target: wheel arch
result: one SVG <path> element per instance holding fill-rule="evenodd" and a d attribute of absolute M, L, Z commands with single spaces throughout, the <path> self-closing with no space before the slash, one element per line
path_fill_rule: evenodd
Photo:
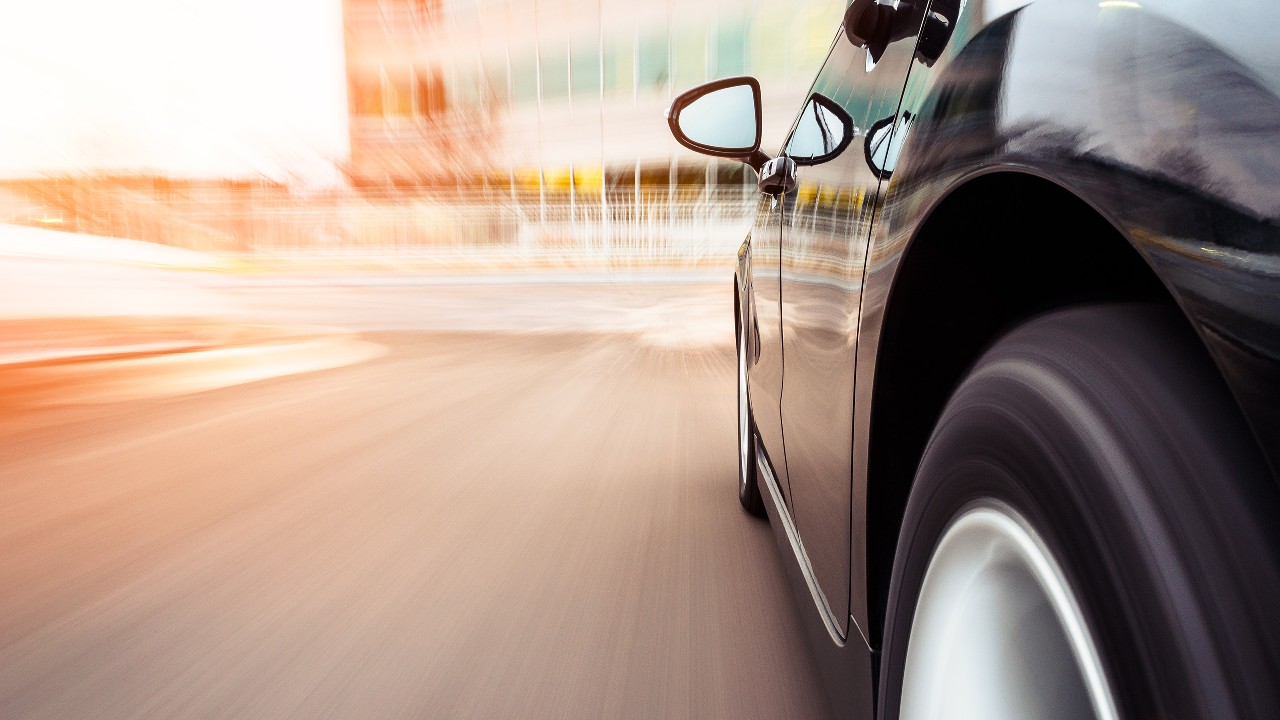
<path fill-rule="evenodd" d="M 866 477 L 866 576 L 871 644 L 880 646 L 894 554 L 909 491 L 932 428 L 957 384 L 989 344 L 1018 322 L 1042 312 L 1078 303 L 1140 301 L 1172 306 L 1191 329 L 1194 325 L 1136 246 L 1100 210 L 1064 186 L 1023 168 L 986 169 L 958 183 L 932 207 L 907 247 L 894 273 L 877 344 Z"/>

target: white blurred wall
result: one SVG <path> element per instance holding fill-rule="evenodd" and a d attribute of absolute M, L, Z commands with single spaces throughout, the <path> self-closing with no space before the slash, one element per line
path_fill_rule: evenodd
<path fill-rule="evenodd" d="M 83 171 L 159 174 L 187 177 L 245 177 L 264 175 L 281 180 L 323 184 L 337 179 L 334 164 L 349 156 L 341 0 L 0 0 L 0 178 Z"/>

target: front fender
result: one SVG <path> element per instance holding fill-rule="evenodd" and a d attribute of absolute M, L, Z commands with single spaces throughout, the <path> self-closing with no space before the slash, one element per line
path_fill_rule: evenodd
<path fill-rule="evenodd" d="M 933 203 L 968 176 L 1000 167 L 1018 168 L 1061 185 L 1096 209 L 1128 240 L 1159 277 L 1199 333 L 1241 405 L 1274 467 L 1280 466 L 1280 290 L 1280 52 L 1274 42 L 1274 28 L 1280 27 L 1280 4 L 1256 2 L 1204 4 L 1195 0 L 1145 0 L 1141 3 L 1043 0 L 1002 15 L 1009 2 L 968 2 L 945 55 L 933 68 L 913 67 L 901 110 L 912 117 L 892 181 L 872 260 L 889 272 L 876 273 L 884 298 L 893 282 L 893 264 L 902 258 Z"/>
<path fill-rule="evenodd" d="M 898 151 L 869 253 L 858 347 L 859 368 L 854 446 L 854 489 L 866 491 L 874 397 L 889 311 L 903 299 L 893 293 L 904 261 L 941 199 L 976 178 L 1002 169 L 1047 179 L 1091 207 L 1132 247 L 1188 318 L 1218 366 L 1274 468 L 1280 465 L 1280 164 L 1280 57 L 1271 38 L 1280 21 L 1280 5 L 1269 3 L 1204 3 L 1193 0 L 1094 1 L 1044 0 L 1010 11 L 1016 3 L 972 0 L 964 6 L 947 49 L 933 68 L 913 64 L 900 108 L 904 138 L 894 138 Z M 1006 221 L 1020 212 L 995 197 L 982 198 L 984 209 Z M 1038 230 L 1059 221 L 1053 217 L 1027 217 L 1027 242 L 1035 242 Z M 1072 254 L 1069 241 L 1060 255 L 1087 268 L 1088 257 Z M 947 237 L 959 250 L 978 237 Z"/>

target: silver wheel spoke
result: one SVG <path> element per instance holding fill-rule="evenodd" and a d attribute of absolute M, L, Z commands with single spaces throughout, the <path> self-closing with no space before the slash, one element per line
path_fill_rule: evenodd
<path fill-rule="evenodd" d="M 935 550 L 924 578 L 914 616 L 904 668 L 900 718 L 909 719 L 1092 718 L 1114 720 L 1117 715 L 1096 648 L 1065 576 L 1040 538 L 1020 516 L 1003 505 L 992 503 L 965 512 L 950 525 Z"/>

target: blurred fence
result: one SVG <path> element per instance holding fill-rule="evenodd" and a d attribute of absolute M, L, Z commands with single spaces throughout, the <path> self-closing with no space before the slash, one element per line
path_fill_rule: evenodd
<path fill-rule="evenodd" d="M 402 255 L 417 258 L 498 255 L 568 262 L 584 261 L 637 266 L 691 263 L 729 259 L 746 232 L 758 195 L 745 193 L 738 185 L 691 188 L 679 187 L 620 192 L 531 193 L 527 192 L 454 193 L 329 191 L 307 195 L 280 188 L 162 190 L 112 187 L 44 189 L 28 193 L 25 201 L 45 215 L 55 215 L 56 227 L 78 232 L 143 240 L 196 250 L 275 256 L 329 255 L 333 256 Z"/>

